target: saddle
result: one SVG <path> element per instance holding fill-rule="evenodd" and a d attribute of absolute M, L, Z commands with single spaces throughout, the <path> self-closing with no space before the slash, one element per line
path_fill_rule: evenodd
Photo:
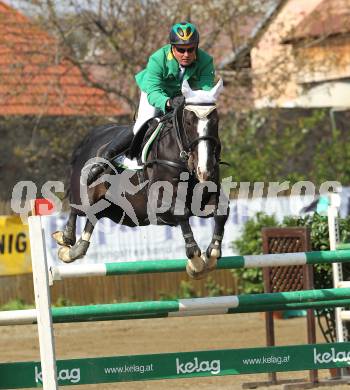
<path fill-rule="evenodd" d="M 141 128 L 133 138 L 129 148 L 126 154 L 126 156 L 130 158 L 131 159 L 138 157 L 139 157 L 145 143 L 156 128 L 158 124 L 158 121 L 154 118 L 152 118 L 144 124 Z"/>
<path fill-rule="evenodd" d="M 97 152 L 97 156 L 105 159 L 112 163 L 116 170 L 120 172 L 124 171 L 125 169 L 138 170 L 142 169 L 143 163 L 141 159 L 141 155 L 143 148 L 156 129 L 160 122 L 162 122 L 169 118 L 169 113 L 160 118 L 153 118 L 146 122 L 137 133 L 134 137 L 133 130 L 132 132 L 133 126 L 125 126 L 121 128 L 120 126 L 113 126 L 106 129 L 111 133 L 109 137 L 110 141 L 100 147 Z M 90 185 L 108 168 L 107 164 L 99 162 L 93 165 L 89 171 L 87 178 L 87 184 Z M 145 149 L 148 149 L 153 140 L 152 141 Z M 134 161 L 135 157 L 138 161 Z M 130 160 L 126 163 L 126 159 Z"/>
<path fill-rule="evenodd" d="M 116 127 L 114 133 L 113 131 L 111 141 L 101 147 L 98 152 L 98 156 L 108 160 L 117 168 L 123 167 L 123 161 L 127 156 L 130 160 L 137 158 L 140 165 L 142 165 L 141 158 L 141 153 L 144 146 L 149 138 L 157 127 L 159 122 L 154 118 L 145 123 L 135 136 L 133 135 L 132 126 L 126 126 L 122 128 Z"/>

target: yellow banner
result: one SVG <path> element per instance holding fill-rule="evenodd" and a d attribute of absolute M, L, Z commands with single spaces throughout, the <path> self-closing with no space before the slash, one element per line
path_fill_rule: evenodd
<path fill-rule="evenodd" d="M 0 216 L 0 275 L 15 275 L 28 273 L 32 273 L 31 263 L 29 237 L 28 226 L 22 224 L 20 217 L 16 216 Z"/>

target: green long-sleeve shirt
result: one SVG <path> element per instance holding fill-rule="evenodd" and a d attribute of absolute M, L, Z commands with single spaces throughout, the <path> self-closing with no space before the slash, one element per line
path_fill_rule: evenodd
<path fill-rule="evenodd" d="M 151 55 L 146 68 L 140 72 L 135 76 L 137 84 L 141 90 L 147 93 L 148 100 L 151 105 L 165 112 L 165 106 L 168 99 L 177 96 L 181 94 L 181 85 L 182 81 L 179 76 L 179 65 L 172 53 L 170 44 L 164 46 Z M 213 58 L 203 50 L 197 49 L 197 59 L 191 65 L 186 68 L 183 78 L 188 81 L 192 89 L 210 90 L 214 84 L 214 72 Z"/>

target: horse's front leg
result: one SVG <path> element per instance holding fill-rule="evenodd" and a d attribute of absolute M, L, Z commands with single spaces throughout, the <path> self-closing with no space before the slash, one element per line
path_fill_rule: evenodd
<path fill-rule="evenodd" d="M 94 229 L 94 225 L 88 220 L 87 220 L 82 234 L 79 240 L 71 247 L 67 246 L 63 246 L 59 249 L 58 254 L 59 258 L 64 262 L 69 263 L 81 258 L 84 257 L 89 247 L 90 243 L 91 236 Z"/>
<path fill-rule="evenodd" d="M 188 261 L 186 266 L 186 270 L 189 276 L 194 279 L 199 279 L 203 277 L 203 273 L 205 268 L 205 263 L 201 255 L 201 251 L 196 242 L 188 219 L 180 222 L 181 229 L 185 242 L 186 254 Z"/>
<path fill-rule="evenodd" d="M 224 234 L 224 228 L 228 218 L 229 212 L 229 200 L 224 191 L 219 186 L 220 190 L 212 196 L 208 203 L 209 204 L 214 204 L 215 208 L 213 217 L 214 219 L 214 228 L 212 238 L 210 243 L 206 251 L 202 256 L 205 262 L 206 273 L 207 273 L 213 270 L 217 267 L 217 261 L 221 258 L 222 254 L 222 242 Z"/>
<path fill-rule="evenodd" d="M 52 234 L 52 236 L 59 245 L 64 246 L 71 246 L 75 244 L 76 240 L 76 226 L 77 214 L 71 210 L 68 221 L 64 229 L 64 231 L 57 231 Z"/>
<path fill-rule="evenodd" d="M 208 247 L 206 251 L 204 256 L 205 260 L 206 271 L 209 272 L 216 268 L 218 259 L 222 256 L 222 252 L 221 247 L 224 234 L 224 227 L 228 217 L 228 212 L 224 215 L 220 215 L 214 214 L 214 222 L 215 222 L 213 234 L 211 242 Z"/>

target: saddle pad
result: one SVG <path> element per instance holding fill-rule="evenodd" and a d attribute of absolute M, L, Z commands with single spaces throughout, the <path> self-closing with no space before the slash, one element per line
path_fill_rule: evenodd
<path fill-rule="evenodd" d="M 122 154 L 118 156 L 117 156 L 112 160 L 112 164 L 118 169 L 126 170 L 125 169 L 136 171 L 141 170 L 142 170 L 143 166 L 138 164 L 137 158 L 135 158 L 131 160 L 124 155 L 126 154 Z"/>
<path fill-rule="evenodd" d="M 144 164 L 146 161 L 152 144 L 155 139 L 161 130 L 163 126 L 163 122 L 160 122 L 148 140 L 144 146 L 141 155 L 141 162 Z"/>
<path fill-rule="evenodd" d="M 113 158 L 112 162 L 115 167 L 123 170 L 127 169 L 136 171 L 143 169 L 143 165 L 139 165 L 136 157 L 131 160 L 124 155 L 126 154 L 121 154 Z M 142 150 L 141 156 L 141 160 L 142 164 L 145 163 L 152 144 L 155 139 L 159 133 L 163 126 L 163 123 L 159 123 L 144 146 Z"/>

